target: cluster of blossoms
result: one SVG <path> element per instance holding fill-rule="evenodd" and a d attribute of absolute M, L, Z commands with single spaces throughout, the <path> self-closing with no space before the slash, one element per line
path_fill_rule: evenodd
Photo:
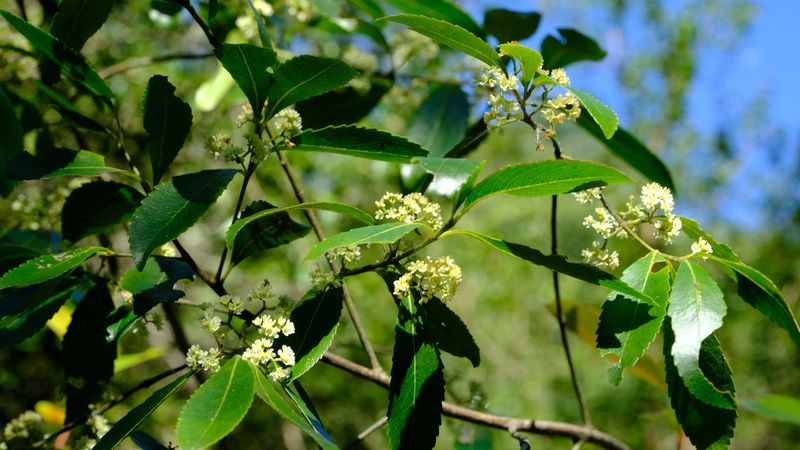
<path fill-rule="evenodd" d="M 616 269 L 619 265 L 619 255 L 617 251 L 609 251 L 606 247 L 607 242 L 600 242 L 594 241 L 591 248 L 582 250 L 581 255 L 585 261 L 591 263 L 600 268 Z"/>
<path fill-rule="evenodd" d="M 302 119 L 299 113 L 292 107 L 288 107 L 277 113 L 270 121 L 270 125 L 275 134 L 283 137 L 287 142 L 302 131 Z"/>
<path fill-rule="evenodd" d="M 705 239 L 701 237 L 695 242 L 691 246 L 692 255 L 700 254 L 702 255 L 709 255 L 713 253 L 713 249 L 709 243 Z M 705 260 L 708 256 L 704 256 Z"/>
<path fill-rule="evenodd" d="M 340 257 L 346 262 L 351 262 L 355 261 L 359 259 L 361 255 L 361 251 L 359 245 L 349 245 L 351 246 L 340 247 L 332 249 L 328 253 L 331 257 L 336 258 Z"/>
<path fill-rule="evenodd" d="M 408 264 L 406 273 L 394 282 L 393 294 L 401 299 L 410 295 L 412 290 L 420 293 L 420 303 L 424 303 L 434 297 L 444 301 L 452 299 L 462 279 L 462 273 L 460 267 L 456 265 L 453 259 L 448 256 L 433 260 L 430 256 L 423 260 L 415 260 Z"/>
<path fill-rule="evenodd" d="M 17 439 L 30 439 L 34 430 L 41 424 L 42 418 L 39 414 L 33 411 L 26 411 L 6 424 L 3 430 L 3 439 L 8 442 Z"/>
<path fill-rule="evenodd" d="M 670 190 L 656 183 L 650 183 L 642 187 L 640 199 L 642 207 L 633 207 L 640 218 L 653 224 L 656 230 L 656 236 L 664 240 L 669 243 L 675 237 L 679 235 L 682 225 L 680 218 L 673 213 L 674 205 L 674 199 Z"/>
<path fill-rule="evenodd" d="M 392 55 L 393 67 L 398 68 L 403 66 L 413 57 L 420 61 L 421 64 L 425 64 L 437 56 L 440 48 L 431 39 L 423 35 L 408 29 L 406 29 L 398 33 L 390 35 L 388 39 L 389 45 L 392 50 Z"/>
<path fill-rule="evenodd" d="M 221 351 L 217 348 L 204 349 L 195 344 L 188 349 L 186 357 L 186 363 L 192 370 L 204 370 L 213 373 L 217 372 L 220 367 L 220 363 Z"/>
<path fill-rule="evenodd" d="M 513 94 L 519 88 L 519 78 L 515 75 L 507 75 L 503 70 L 498 67 L 494 67 L 484 66 L 482 73 L 477 82 L 481 86 L 483 86 L 490 90 L 488 101 L 490 109 L 484 113 L 484 121 L 490 129 L 494 129 L 506 123 L 516 122 L 523 119 L 523 112 L 517 100 Z"/>
<path fill-rule="evenodd" d="M 308 22 L 316 16 L 316 10 L 309 0 L 286 0 L 285 4 L 288 14 L 292 16 L 300 22 Z"/>
<path fill-rule="evenodd" d="M 350 44 L 342 55 L 343 61 L 359 71 L 361 75 L 349 81 L 350 86 L 359 93 L 363 94 L 369 91 L 371 87 L 370 75 L 374 74 L 378 70 L 379 62 L 378 58 L 375 54 L 363 51 L 356 46 Z"/>
<path fill-rule="evenodd" d="M 337 286 L 340 284 L 333 272 L 323 270 L 317 265 L 310 273 L 311 282 L 314 288 L 321 290 L 325 288 L 330 285 Z"/>
<path fill-rule="evenodd" d="M 431 201 L 426 197 L 419 193 L 413 193 L 405 195 L 394 193 L 386 193 L 381 199 L 375 202 L 376 207 L 375 218 L 378 220 L 390 220 L 408 223 L 421 223 L 429 225 L 436 231 L 440 230 L 444 225 L 441 213 L 441 208 L 439 204 Z"/>
<path fill-rule="evenodd" d="M 264 160 L 269 153 L 270 145 L 254 133 L 246 133 L 245 138 L 247 143 L 246 147 L 244 147 L 234 144 L 231 136 L 222 133 L 218 133 L 208 138 L 205 143 L 205 147 L 210 154 L 216 159 L 221 158 L 228 162 L 235 162 L 242 163 L 245 157 L 249 154 L 252 159 L 260 161 Z"/>
<path fill-rule="evenodd" d="M 262 314 L 254 319 L 252 323 L 257 327 L 261 337 L 255 340 L 242 354 L 242 358 L 255 364 L 266 367 L 269 371 L 269 376 L 277 382 L 285 379 L 291 374 L 291 368 L 295 363 L 295 356 L 292 348 L 284 344 L 277 352 L 274 348 L 275 340 L 282 335 L 289 336 L 295 332 L 295 327 L 292 321 L 285 315 L 273 314 Z"/>
<path fill-rule="evenodd" d="M 560 94 L 553 99 L 548 99 L 542 109 L 542 113 L 546 120 L 553 126 L 557 126 L 569 120 L 575 120 L 580 116 L 581 112 L 580 102 L 574 94 L 569 92 L 565 94 Z"/>

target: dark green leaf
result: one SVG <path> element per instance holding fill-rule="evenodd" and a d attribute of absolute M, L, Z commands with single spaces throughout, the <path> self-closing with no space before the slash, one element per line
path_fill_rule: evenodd
<path fill-rule="evenodd" d="M 467 196 L 464 202 L 464 213 L 476 203 L 490 196 L 503 193 L 521 196 L 539 196 L 563 194 L 612 184 L 633 182 L 630 178 L 613 168 L 587 161 L 573 160 L 550 160 L 538 162 L 517 164 L 505 167 L 493 173 L 484 179 L 473 188 Z"/>
<path fill-rule="evenodd" d="M 354 124 L 369 114 L 391 88 L 393 84 L 392 80 L 385 78 L 372 77 L 369 91 L 361 93 L 350 87 L 326 93 L 297 103 L 295 107 L 302 118 L 303 126 L 309 129 L 319 129 L 331 125 L 343 125 Z"/>
<path fill-rule="evenodd" d="M 523 73 L 522 80 L 526 83 L 530 82 L 541 68 L 543 61 L 542 55 L 538 52 L 523 45 L 516 43 L 506 43 L 499 46 L 502 53 L 519 60 L 522 66 Z"/>
<path fill-rule="evenodd" d="M 294 221 L 286 212 L 263 217 L 250 223 L 241 230 L 235 238 L 232 253 L 231 264 L 235 265 L 248 257 L 288 243 L 305 236 L 310 231 L 310 227 Z M 256 201 L 247 206 L 242 213 L 242 217 L 247 217 L 262 211 L 277 208 L 265 201 Z"/>
<path fill-rule="evenodd" d="M 84 185 L 71 192 L 64 205 L 61 214 L 61 227 L 64 238 L 76 242 L 85 237 L 113 230 L 116 226 L 129 220 L 143 198 L 142 194 L 129 186 L 113 182 L 96 181 Z"/>
<path fill-rule="evenodd" d="M 572 87 L 564 86 L 565 90 L 566 89 L 577 97 L 583 107 L 599 126 L 602 131 L 605 138 L 610 140 L 618 128 L 618 117 L 614 111 L 601 101 L 589 93 Z"/>
<path fill-rule="evenodd" d="M 500 66 L 499 55 L 483 40 L 463 27 L 440 20 L 419 15 L 406 14 L 383 17 L 380 21 L 390 21 L 405 24 L 415 31 L 432 39 L 438 43 L 452 48 L 477 59 L 491 66 Z"/>
<path fill-rule="evenodd" d="M 19 343 L 31 336 L 45 326 L 46 322 L 51 318 L 66 301 L 75 287 L 75 281 L 68 279 L 58 279 L 46 283 L 15 289 L 11 289 L 0 292 L 0 346 Z"/>
<path fill-rule="evenodd" d="M 673 284 L 668 311 L 675 337 L 675 341 L 671 349 L 671 354 L 678 372 L 684 384 L 694 397 L 712 406 L 725 409 L 735 409 L 736 407 L 732 392 L 718 389 L 703 373 L 700 366 L 701 343 L 721 326 L 727 308 L 722 293 L 716 283 L 702 267 L 689 261 L 684 261 L 680 265 Z"/>
<path fill-rule="evenodd" d="M 477 368 L 480 364 L 480 351 L 467 327 L 456 313 L 451 310 L 440 300 L 436 298 L 432 298 L 419 306 L 418 310 L 421 316 L 422 324 L 425 334 L 437 344 L 439 349 L 453 355 L 466 358 Z"/>
<path fill-rule="evenodd" d="M 98 450 L 111 450 L 119 444 L 129 435 L 137 430 L 141 425 L 162 403 L 179 389 L 194 373 L 190 372 L 177 378 L 155 392 L 142 403 L 131 410 L 114 425 L 97 443 L 94 448 Z"/>
<path fill-rule="evenodd" d="M 411 119 L 406 134 L 409 140 L 419 143 L 422 147 L 430 151 L 430 157 L 443 156 L 457 144 L 462 139 L 467 128 L 469 109 L 468 101 L 466 95 L 458 86 L 448 85 L 438 85 L 431 90 L 428 96 L 419 107 Z"/>
<path fill-rule="evenodd" d="M 719 450 L 727 449 L 734 432 L 736 414 L 735 410 L 714 407 L 694 397 L 684 384 L 675 366 L 671 352 L 675 338 L 668 316 L 664 323 L 664 352 L 666 379 L 670 400 L 678 422 L 694 446 L 700 450 L 710 449 Z M 724 357 L 718 341 L 715 336 L 711 335 L 703 341 L 700 351 L 700 369 L 719 391 L 734 392 L 732 373 Z"/>
<path fill-rule="evenodd" d="M 520 12 L 503 9 L 492 9 L 486 11 L 484 17 L 484 28 L 488 34 L 495 36 L 500 43 L 516 41 L 521 41 L 533 35 L 538 28 L 541 18 L 541 14 L 534 12 Z"/>
<path fill-rule="evenodd" d="M 727 244 L 717 242 L 713 237 L 703 230 L 700 224 L 694 220 L 683 216 L 679 216 L 682 224 L 682 231 L 686 233 L 688 237 L 694 240 L 701 238 L 705 239 L 712 247 L 714 257 L 734 261 L 740 261 L 740 259 Z"/>
<path fill-rule="evenodd" d="M 589 115 L 583 113 L 576 122 L 593 136 L 614 154 L 650 180 L 668 188 L 674 193 L 676 192 L 670 172 L 664 163 L 652 152 L 634 136 L 624 129 L 619 128 L 610 139 L 606 138 L 603 131 Z"/>
<path fill-rule="evenodd" d="M 254 368 L 238 356 L 234 356 L 203 384 L 195 392 L 185 404 L 179 416 L 176 428 L 176 440 L 181 449 L 188 450 L 208 447 L 232 432 L 243 418 L 251 406 L 255 392 L 255 377 Z"/>
<path fill-rule="evenodd" d="M 10 100 L 4 89 L 0 86 L 0 136 L 4 136 L 0 143 L 0 196 L 7 197 L 13 190 L 17 183 L 6 179 L 6 168 L 10 161 L 18 154 L 23 153 L 23 132 L 22 125 Z"/>
<path fill-rule="evenodd" d="M 467 155 L 476 149 L 489 135 L 486 124 L 482 118 L 472 124 L 466 132 L 466 136 L 457 144 L 452 149 L 448 151 L 445 157 L 452 158 L 460 158 Z"/>
<path fill-rule="evenodd" d="M 267 70 L 275 65 L 277 58 L 275 51 L 269 48 L 258 47 L 250 44 L 223 44 L 216 49 L 217 56 L 224 68 L 228 71 L 249 100 L 256 119 L 260 118 L 262 110 L 273 80 L 272 76 Z"/>
<path fill-rule="evenodd" d="M 304 260 L 315 259 L 323 255 L 328 251 L 337 248 L 356 245 L 371 244 L 390 244 L 397 241 L 409 233 L 425 226 L 419 223 L 387 223 L 357 228 L 336 234 L 314 245 L 309 251 Z"/>
<path fill-rule="evenodd" d="M 398 137 L 382 131 L 350 125 L 328 127 L 318 130 L 307 130 L 291 140 L 295 144 L 290 151 L 307 151 L 333 153 L 341 154 L 369 159 L 394 162 L 410 163 L 414 157 L 427 156 L 427 151 L 418 145 L 403 138 Z"/>
<path fill-rule="evenodd" d="M 134 215 L 129 234 L 129 241 L 137 269 L 142 270 L 149 255 L 158 247 L 176 238 L 202 217 L 213 204 L 238 171 L 231 169 L 221 169 L 219 170 L 208 170 L 175 177 L 159 186 L 144 199 Z"/>
<path fill-rule="evenodd" d="M 72 319 L 63 340 L 64 374 L 66 381 L 65 387 L 67 396 L 66 421 L 70 422 L 89 413 L 90 405 L 100 400 L 103 393 L 103 384 L 109 381 L 113 375 L 116 355 L 116 343 L 106 340 L 106 318 L 114 309 L 113 301 L 105 283 L 99 283 L 87 292 L 85 296 L 78 304 L 72 315 Z"/>
<path fill-rule="evenodd" d="M 47 58 L 58 64 L 68 77 L 102 99 L 109 103 L 114 99 L 114 94 L 105 82 L 80 54 L 69 48 L 51 35 L 28 23 L 7 11 L 0 9 L 0 14 L 19 32 L 25 37 L 34 48 Z"/>
<path fill-rule="evenodd" d="M 42 253 L 27 246 L 9 243 L 0 243 L 0 273 L 4 273 L 13 268 L 36 256 L 38 256 Z"/>
<path fill-rule="evenodd" d="M 272 43 L 264 19 L 258 11 L 255 6 L 252 0 L 246 0 L 256 21 L 258 27 L 260 40 L 263 48 L 272 49 Z M 209 14 L 211 17 L 211 2 L 209 5 Z M 217 1 L 215 0 L 212 2 L 216 5 Z"/>
<path fill-rule="evenodd" d="M 741 406 L 746 409 L 775 421 L 800 425 L 800 400 L 796 398 L 773 394 L 762 397 L 756 400 L 747 400 L 741 402 Z"/>
<path fill-rule="evenodd" d="M 358 72 L 346 64 L 336 59 L 318 57 L 307 55 L 301 55 L 287 61 L 276 68 L 274 74 L 275 82 L 269 92 L 266 118 L 270 118 L 283 109 L 296 103 L 328 92 L 346 85 L 350 80 L 358 76 Z"/>
<path fill-rule="evenodd" d="M 9 163 L 7 167 L 7 176 L 12 179 L 21 180 L 46 179 L 64 176 L 95 176 L 107 173 L 117 173 L 133 179 L 139 178 L 132 173 L 106 166 L 102 155 L 84 150 L 76 151 L 58 148 L 51 148 L 40 152 L 36 156 L 23 152 L 15 156 Z"/>
<path fill-rule="evenodd" d="M 105 0 L 62 0 L 59 5 L 49 32 L 72 50 L 79 52 L 87 41 L 103 24 L 107 20 L 113 3 Z M 57 83 L 60 74 L 60 69 L 56 61 L 44 60 L 41 69 L 43 78 Z"/>
<path fill-rule="evenodd" d="M 27 261 L 19 266 L 4 274 L 0 281 L 0 290 L 12 287 L 21 287 L 40 283 L 50 280 L 73 270 L 89 258 L 99 253 L 107 251 L 104 247 L 89 247 L 68 250 L 58 254 L 43 255 Z"/>
<path fill-rule="evenodd" d="M 192 111 L 188 104 L 175 95 L 175 88 L 165 76 L 155 75 L 148 82 L 144 103 L 143 126 L 150 136 L 147 145 L 147 149 L 151 160 L 153 185 L 157 184 L 182 147 L 190 130 L 192 123 Z"/>
<path fill-rule="evenodd" d="M 574 29 L 560 28 L 558 31 L 563 41 L 549 34 L 542 43 L 542 54 L 544 58 L 544 68 L 549 70 L 564 67 L 578 61 L 597 61 L 601 60 L 606 56 L 606 52 L 600 48 L 595 40 Z"/>
<path fill-rule="evenodd" d="M 134 313 L 129 305 L 125 305 L 118 307 L 111 313 L 107 319 L 107 340 L 115 342 L 119 342 L 120 338 L 126 333 L 139 317 Z"/>
<path fill-rule="evenodd" d="M 453 24 L 465 29 L 474 35 L 479 37 L 483 37 L 483 31 L 477 23 L 465 12 L 455 4 L 449 1 L 443 0 L 387 0 L 392 6 L 405 13 L 429 17 Z"/>
<path fill-rule="evenodd" d="M 154 256 L 147 259 L 144 269 L 140 271 L 134 267 L 127 271 L 120 281 L 120 286 L 133 294 L 134 311 L 137 316 L 141 316 L 158 304 L 176 301 L 184 296 L 185 292 L 172 288 L 180 280 L 192 280 L 194 273 L 192 269 L 184 260 L 177 258 L 170 258 L 162 256 Z"/>
<path fill-rule="evenodd" d="M 151 436 L 143 432 L 139 431 L 133 431 L 130 435 L 131 440 L 142 450 L 171 450 Z"/>

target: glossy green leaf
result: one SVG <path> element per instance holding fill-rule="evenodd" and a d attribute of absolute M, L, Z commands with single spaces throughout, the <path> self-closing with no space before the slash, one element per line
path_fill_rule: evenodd
<path fill-rule="evenodd" d="M 248 257 L 288 243 L 305 236 L 310 231 L 310 227 L 294 221 L 286 212 L 265 216 L 248 224 L 236 236 L 231 254 L 231 264 L 235 265 Z M 242 217 L 247 217 L 262 211 L 277 208 L 265 201 L 256 201 L 247 206 L 242 213 Z"/>
<path fill-rule="evenodd" d="M 136 266 L 141 271 L 149 255 L 158 247 L 176 238 L 202 217 L 213 204 L 238 171 L 232 169 L 204 170 L 203 171 L 175 177 L 159 186 L 144 199 L 134 214 L 129 233 L 129 242 Z"/>
<path fill-rule="evenodd" d="M 467 129 L 469 114 L 469 105 L 466 95 L 459 86 L 447 85 L 438 85 L 433 88 L 411 118 L 406 134 L 409 140 L 418 143 L 424 148 L 430 151 L 430 156 L 435 157 L 443 156 L 457 144 L 461 141 Z"/>
<path fill-rule="evenodd" d="M 275 70 L 275 82 L 269 93 L 266 118 L 270 118 L 283 109 L 296 103 L 328 92 L 346 85 L 352 79 L 358 76 L 358 72 L 348 65 L 336 59 L 318 57 L 307 55 L 302 55 L 291 59 L 278 66 Z"/>
<path fill-rule="evenodd" d="M 368 244 L 390 244 L 397 241 L 406 235 L 426 225 L 418 223 L 386 223 L 381 224 L 357 228 L 336 234 L 314 245 L 309 251 L 304 260 L 310 260 L 318 258 L 330 250 L 341 247 L 354 246 Z"/>
<path fill-rule="evenodd" d="M 152 394 L 143 402 L 131 410 L 119 420 L 114 425 L 97 443 L 94 448 L 98 450 L 110 450 L 118 445 L 133 432 L 137 430 L 141 425 L 164 401 L 175 393 L 193 374 L 193 372 L 189 372 L 175 379 Z"/>
<path fill-rule="evenodd" d="M 104 247 L 88 247 L 68 250 L 58 254 L 43 255 L 32 259 L 4 274 L 0 281 L 0 289 L 26 286 L 40 283 L 50 280 L 73 270 L 89 258 L 99 253 L 107 251 Z"/>
<path fill-rule="evenodd" d="M 265 210 L 237 220 L 228 230 L 226 237 L 226 244 L 230 250 L 233 247 L 236 237 L 241 230 L 250 223 L 270 215 L 299 210 L 322 210 L 334 212 L 349 216 L 363 223 L 371 225 L 375 223 L 375 221 L 370 214 L 356 207 L 342 203 L 330 202 L 308 202 L 305 203 L 284 207 Z"/>
<path fill-rule="evenodd" d="M 671 354 L 678 372 L 684 384 L 697 399 L 716 407 L 726 409 L 735 409 L 736 406 L 731 392 L 717 389 L 700 369 L 700 351 L 702 342 L 722 325 L 722 321 L 727 309 L 722 293 L 716 283 L 702 267 L 689 261 L 683 261 L 678 269 L 673 285 L 667 313 L 671 319 L 671 325 L 675 335 L 675 341 L 671 349 Z"/>
<path fill-rule="evenodd" d="M 434 178 L 428 189 L 429 190 L 443 196 L 454 197 L 454 203 L 456 206 L 460 205 L 462 200 L 467 192 L 471 189 L 478 176 L 486 164 L 486 161 L 480 161 L 458 158 L 429 158 L 428 157 L 415 159 L 425 171 L 434 176 Z"/>
<path fill-rule="evenodd" d="M 266 24 L 263 18 L 256 8 L 254 4 L 253 0 L 246 0 L 250 8 L 251 12 L 255 19 L 259 31 L 259 35 L 262 47 L 269 49 L 273 49 L 268 29 L 266 28 Z M 211 14 L 211 9 L 209 6 L 209 14 Z"/>
<path fill-rule="evenodd" d="M 533 35 L 538 28 L 541 18 L 541 14 L 534 12 L 519 12 L 506 9 L 490 9 L 485 12 L 484 19 L 484 28 L 488 34 L 495 36 L 501 44 L 514 41 L 521 41 Z"/>
<path fill-rule="evenodd" d="M 180 280 L 192 280 L 194 275 L 192 268 L 183 260 L 179 258 L 172 258 L 161 256 L 153 256 L 148 258 L 143 270 L 139 270 L 135 267 L 128 270 L 120 280 L 120 286 L 133 294 L 133 311 L 138 316 L 142 316 L 148 311 L 160 303 L 167 303 L 176 301 L 186 295 L 183 291 L 174 289 L 174 285 Z"/>
<path fill-rule="evenodd" d="M 114 94 L 105 82 L 80 54 L 67 47 L 60 41 L 51 35 L 5 10 L 0 9 L 0 14 L 19 32 L 27 39 L 31 46 L 47 58 L 58 64 L 68 77 L 94 94 L 108 102 L 114 99 Z"/>
<path fill-rule="evenodd" d="M 621 159 L 650 180 L 668 188 L 675 194 L 676 190 L 669 170 L 659 157 L 655 154 L 634 136 L 623 128 L 618 128 L 611 138 L 607 138 L 604 132 L 597 124 L 593 118 L 586 114 L 581 114 L 577 121 L 580 126 L 599 141 L 612 153 Z"/>
<path fill-rule="evenodd" d="M 483 40 L 462 27 L 437 19 L 418 15 L 406 14 L 383 17 L 380 21 L 390 21 L 400 23 L 408 26 L 415 31 L 432 39 L 438 43 L 452 48 L 477 59 L 491 66 L 500 66 L 499 55 Z"/>
<path fill-rule="evenodd" d="M 697 221 L 684 216 L 679 216 L 682 224 L 682 231 L 687 234 L 688 237 L 694 240 L 701 238 L 705 239 L 712 247 L 714 257 L 734 261 L 740 261 L 740 259 L 727 244 L 721 243 L 717 241 L 709 234 L 705 231 Z"/>
<path fill-rule="evenodd" d="M 755 400 L 747 400 L 739 402 L 742 407 L 774 421 L 800 425 L 800 399 L 781 395 L 772 394 L 764 396 Z"/>
<path fill-rule="evenodd" d="M 26 152 L 20 153 L 9 162 L 7 169 L 7 176 L 12 179 L 21 180 L 46 179 L 64 176 L 96 176 L 107 173 L 113 173 L 123 175 L 133 179 L 138 179 L 138 176 L 120 169 L 106 166 L 102 155 L 84 150 L 76 151 L 58 148 L 53 148 L 39 152 L 36 156 Z"/>
<path fill-rule="evenodd" d="M 267 70 L 276 64 L 277 56 L 274 50 L 247 44 L 223 44 L 216 49 L 218 58 L 225 69 L 229 72 L 249 101 L 254 113 L 254 117 L 259 118 L 274 78 Z"/>
<path fill-rule="evenodd" d="M 116 342 L 106 340 L 106 319 L 115 307 L 107 286 L 103 283 L 99 283 L 89 290 L 84 297 L 77 305 L 63 340 L 64 377 L 67 381 L 65 385 L 67 399 L 66 406 L 66 421 L 69 422 L 80 418 L 89 413 L 91 404 L 101 400 L 104 386 L 113 376 L 116 353 Z M 74 382 L 69 380 L 81 380 Z"/>
<path fill-rule="evenodd" d="M 72 191 L 64 204 L 61 214 L 61 230 L 65 239 L 76 242 L 85 237 L 113 230 L 114 228 L 130 219 L 134 211 L 144 197 L 140 192 L 126 185 L 113 182 L 95 181 L 81 186 L 77 189 Z"/>
<path fill-rule="evenodd" d="M 467 358 L 475 368 L 480 365 L 480 351 L 467 327 L 457 314 L 451 310 L 440 300 L 435 297 L 418 306 L 424 331 L 427 337 L 437 344 L 439 349 L 452 355 Z"/>
<path fill-rule="evenodd" d="M 482 118 L 473 123 L 467 130 L 465 136 L 462 140 L 446 153 L 445 157 L 452 158 L 462 158 L 478 148 L 485 140 L 489 134 L 486 124 Z"/>
<path fill-rule="evenodd" d="M 391 79 L 377 76 L 370 78 L 371 86 L 367 92 L 360 92 L 350 86 L 323 94 L 297 103 L 294 107 L 302 117 L 303 126 L 308 129 L 319 129 L 331 125 L 345 125 L 354 124 L 368 115 L 379 103 L 386 93 L 390 90 L 394 83 Z"/>
<path fill-rule="evenodd" d="M 670 325 L 670 317 L 664 320 L 664 354 L 666 378 L 670 400 L 678 422 L 694 446 L 701 450 L 709 449 L 718 450 L 727 449 L 733 435 L 737 413 L 734 409 L 717 408 L 696 398 L 686 387 L 675 366 L 671 350 L 674 344 L 675 336 Z M 731 370 L 726 361 L 716 337 L 712 335 L 703 341 L 700 351 L 700 368 L 703 373 L 718 390 L 733 393 L 734 387 Z"/>
<path fill-rule="evenodd" d="M 141 431 L 133 431 L 130 435 L 130 439 L 142 450 L 171 450 L 160 442 L 151 436 Z"/>
<path fill-rule="evenodd" d="M 483 37 L 483 32 L 481 28 L 467 13 L 452 2 L 444 0 L 387 0 L 388 3 L 404 13 L 429 17 L 453 24 L 465 29 L 475 36 Z"/>
<path fill-rule="evenodd" d="M 318 130 L 307 130 L 291 140 L 294 145 L 290 151 L 304 151 L 333 153 L 369 159 L 393 162 L 410 163 L 414 157 L 426 156 L 428 152 L 418 145 L 403 138 L 382 131 L 350 125 L 328 127 Z"/>
<path fill-rule="evenodd" d="M 601 129 L 606 139 L 611 139 L 617 130 L 619 122 L 616 113 L 604 103 L 589 93 L 569 86 L 563 87 L 576 96 L 585 110 L 587 111 Z"/>
<path fill-rule="evenodd" d="M 541 68 L 543 61 L 542 55 L 538 52 L 523 45 L 516 43 L 508 43 L 504 44 L 500 44 L 499 48 L 503 54 L 510 56 L 521 62 L 523 73 L 522 80 L 526 83 L 530 82 Z"/>
<path fill-rule="evenodd" d="M 149 79 L 145 95 L 143 123 L 145 129 L 150 135 L 147 144 L 147 149 L 151 159 L 153 185 L 157 184 L 182 147 L 189 133 L 192 123 L 192 111 L 188 104 L 175 95 L 175 88 L 168 80 L 166 76 L 155 75 Z"/>
<path fill-rule="evenodd" d="M 8 289 L 0 292 L 0 346 L 19 343 L 31 336 L 44 327 L 46 323 L 59 309 L 66 301 L 75 288 L 75 280 L 65 279 L 57 279 L 45 283 L 14 289 Z"/>
<path fill-rule="evenodd" d="M 187 450 L 205 448 L 215 443 L 233 431 L 249 410 L 255 394 L 255 375 L 253 367 L 238 356 L 234 356 L 224 364 L 215 374 L 199 387 L 182 408 L 176 427 L 176 440 L 181 449 Z"/>
<path fill-rule="evenodd" d="M 573 160 L 550 160 L 538 162 L 510 165 L 491 174 L 476 185 L 467 196 L 464 202 L 464 213 L 478 202 L 491 196 L 503 193 L 521 196 L 540 196 L 561 194 L 614 184 L 633 182 L 630 178 L 611 167 L 587 161 Z"/>
<path fill-rule="evenodd" d="M 584 61 L 599 61 L 606 57 L 606 52 L 599 46 L 595 40 L 576 30 L 565 28 L 558 29 L 561 39 L 548 35 L 543 41 L 541 47 L 544 60 L 544 68 L 548 70 L 558 68 L 565 67 L 575 62 Z"/>
<path fill-rule="evenodd" d="M 79 52 L 87 41 L 103 24 L 107 19 L 111 10 L 112 3 L 104 0 L 62 0 L 59 4 L 49 32 L 68 47 Z M 55 61 L 44 60 L 40 68 L 43 78 L 57 83 L 61 70 Z"/>
<path fill-rule="evenodd" d="M 665 267 L 658 271 L 654 271 L 654 266 L 665 259 L 657 252 L 651 252 L 625 269 L 620 280 L 653 299 L 653 304 L 644 303 L 615 292 L 610 293 L 602 308 L 597 331 L 597 347 L 602 355 L 614 354 L 619 358 L 609 370 L 609 380 L 615 384 L 620 384 L 623 369 L 634 366 L 645 353 L 660 331 L 666 312 L 670 287 L 669 269 Z"/>
<path fill-rule="evenodd" d="M 13 190 L 16 185 L 15 182 L 6 179 L 6 169 L 8 164 L 15 156 L 23 151 L 23 129 L 19 118 L 16 113 L 14 106 L 3 88 L 0 86 L 0 136 L 4 136 L 0 144 L 0 196 L 7 197 Z"/>

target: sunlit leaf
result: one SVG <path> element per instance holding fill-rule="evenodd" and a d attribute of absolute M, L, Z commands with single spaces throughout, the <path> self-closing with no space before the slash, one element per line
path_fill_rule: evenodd
<path fill-rule="evenodd" d="M 21 287 L 41 283 L 55 278 L 73 270 L 89 258 L 99 253 L 107 251 L 104 247 L 88 247 L 68 250 L 58 254 L 43 255 L 32 259 L 4 274 L 0 281 L 0 289 L 15 287 Z"/>
<path fill-rule="evenodd" d="M 329 237 L 313 246 L 309 251 L 305 258 L 307 260 L 315 259 L 323 255 L 328 251 L 337 248 L 357 245 L 372 244 L 389 244 L 397 241 L 406 235 L 425 226 L 419 223 L 388 223 L 352 229 Z"/>

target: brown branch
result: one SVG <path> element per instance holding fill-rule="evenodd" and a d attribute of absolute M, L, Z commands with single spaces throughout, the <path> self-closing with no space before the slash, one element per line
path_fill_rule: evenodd
<path fill-rule="evenodd" d="M 607 434 L 590 427 L 555 421 L 527 419 L 496 415 L 478 411 L 447 402 L 442 402 L 443 414 L 450 417 L 488 427 L 516 432 L 525 432 L 538 435 L 570 438 L 574 441 L 584 441 L 610 450 L 630 450 L 626 444 Z M 328 351 L 321 361 L 338 368 L 388 389 L 392 378 L 385 373 L 365 367 Z"/>

